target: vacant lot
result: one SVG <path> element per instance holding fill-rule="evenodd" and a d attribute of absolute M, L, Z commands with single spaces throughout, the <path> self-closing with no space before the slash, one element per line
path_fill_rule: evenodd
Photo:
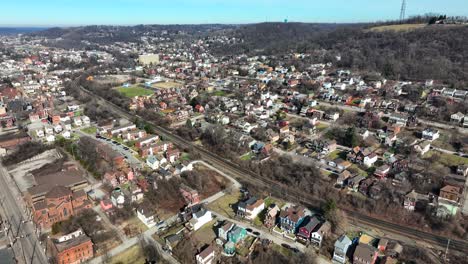
<path fill-rule="evenodd" d="M 206 224 L 194 233 L 192 238 L 196 241 L 198 246 L 202 246 L 207 244 L 211 244 L 216 238 L 216 236 L 215 227 L 213 226 L 216 222 L 216 220 L 212 220 Z"/>
<path fill-rule="evenodd" d="M 233 209 L 234 207 L 238 202 L 241 197 L 241 196 L 240 192 L 233 192 L 232 194 L 228 194 L 219 199 L 212 203 L 207 206 L 209 209 L 221 214 L 226 217 L 233 217 L 235 216 L 235 212 Z"/>
<path fill-rule="evenodd" d="M 142 251 L 140 247 L 141 246 L 136 245 L 132 247 L 131 247 L 118 255 L 117 255 L 111 259 L 110 263 L 112 264 L 123 263 L 136 263 L 134 264 L 140 263 L 144 263 L 145 259 Z"/>
<path fill-rule="evenodd" d="M 369 30 L 372 31 L 377 32 L 390 31 L 408 31 L 418 29 L 426 26 L 426 24 L 398 24 L 396 25 L 390 25 L 374 27 Z"/>
<path fill-rule="evenodd" d="M 116 90 L 125 96 L 131 98 L 137 96 L 148 96 L 154 94 L 154 92 L 148 89 L 142 87 L 136 86 L 132 86 L 132 87 L 125 88 L 127 87 L 122 87 L 116 88 Z"/>

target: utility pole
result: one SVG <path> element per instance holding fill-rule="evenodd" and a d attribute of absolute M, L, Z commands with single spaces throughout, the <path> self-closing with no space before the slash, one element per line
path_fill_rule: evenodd
<path fill-rule="evenodd" d="M 447 258 L 449 247 L 451 240 L 452 239 L 448 238 L 446 249 L 444 259 L 444 263 L 447 263 Z"/>

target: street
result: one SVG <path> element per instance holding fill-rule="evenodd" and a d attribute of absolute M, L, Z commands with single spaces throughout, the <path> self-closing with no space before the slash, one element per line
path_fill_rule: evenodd
<path fill-rule="evenodd" d="M 1 207 L 3 214 L 3 219 L 8 221 L 11 227 L 8 232 L 8 236 L 11 237 L 11 241 L 16 241 L 13 246 L 14 253 L 18 263 L 44 264 L 49 262 L 48 261 L 43 248 L 41 247 L 33 225 L 31 221 L 23 222 L 23 220 L 29 220 L 29 216 L 26 216 L 25 211 L 25 207 L 22 200 L 22 196 L 18 191 L 16 187 L 5 168 L 0 163 L 0 183 L 1 203 Z"/>

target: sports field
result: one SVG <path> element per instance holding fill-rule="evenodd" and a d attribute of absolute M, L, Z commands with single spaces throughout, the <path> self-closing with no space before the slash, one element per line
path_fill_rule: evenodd
<path fill-rule="evenodd" d="M 119 87 L 115 89 L 125 96 L 131 98 L 137 96 L 146 96 L 154 94 L 155 93 L 151 90 L 137 86 L 133 86 L 129 87 Z"/>

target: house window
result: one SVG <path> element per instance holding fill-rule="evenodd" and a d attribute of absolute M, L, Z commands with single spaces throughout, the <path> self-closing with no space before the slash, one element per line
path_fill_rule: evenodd
<path fill-rule="evenodd" d="M 67 208 L 64 208 L 63 213 L 64 216 L 66 217 L 68 215 Z"/>

